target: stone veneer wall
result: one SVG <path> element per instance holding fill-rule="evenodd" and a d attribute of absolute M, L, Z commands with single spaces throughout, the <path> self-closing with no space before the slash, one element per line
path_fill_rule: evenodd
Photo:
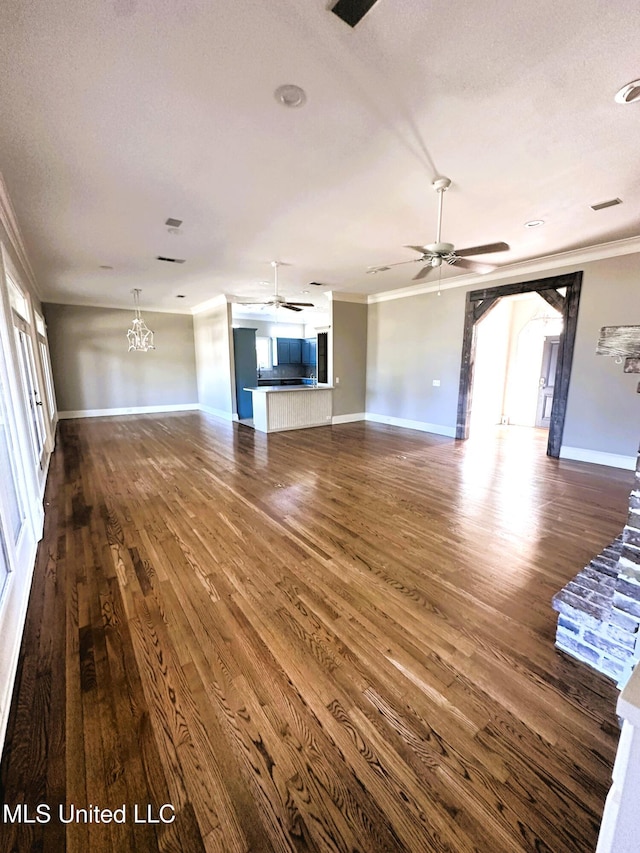
<path fill-rule="evenodd" d="M 640 454 L 637 459 L 634 487 L 630 495 L 627 522 L 621 535 L 586 567 L 553 598 L 552 606 L 559 613 L 556 637 L 556 647 L 591 666 L 600 672 L 616 680 L 621 688 L 626 683 L 640 655 Z"/>

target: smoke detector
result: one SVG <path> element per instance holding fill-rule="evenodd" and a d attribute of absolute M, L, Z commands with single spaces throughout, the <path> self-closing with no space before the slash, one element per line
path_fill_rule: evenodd
<path fill-rule="evenodd" d="M 306 101 L 306 93 L 302 88 L 294 84 L 285 84 L 278 87 L 274 93 L 276 100 L 284 106 L 290 108 L 298 108 L 304 105 Z"/>

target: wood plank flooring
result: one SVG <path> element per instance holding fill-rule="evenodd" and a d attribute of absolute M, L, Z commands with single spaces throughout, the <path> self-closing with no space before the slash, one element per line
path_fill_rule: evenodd
<path fill-rule="evenodd" d="M 49 478 L 45 537 L 39 551 L 0 776 L 3 804 L 25 804 L 32 819 L 39 803 L 52 808 L 49 823 L 0 822 L 1 851 L 145 851 L 441 853 L 593 852 L 618 739 L 614 684 L 554 650 L 553 594 L 619 533 L 633 474 L 546 458 L 544 433 L 508 427 L 499 438 L 464 442 L 378 425 L 358 423 L 267 436 L 196 413 L 62 422 Z M 95 810 L 124 808 L 125 821 L 107 823 Z M 63 823 L 62 818 L 81 808 L 93 819 Z"/>

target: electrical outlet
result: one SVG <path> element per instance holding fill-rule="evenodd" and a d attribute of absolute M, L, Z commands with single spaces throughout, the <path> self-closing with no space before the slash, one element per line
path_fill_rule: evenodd
<path fill-rule="evenodd" d="M 340 378 L 336 376 L 335 379 L 335 384 L 338 385 L 340 384 Z"/>

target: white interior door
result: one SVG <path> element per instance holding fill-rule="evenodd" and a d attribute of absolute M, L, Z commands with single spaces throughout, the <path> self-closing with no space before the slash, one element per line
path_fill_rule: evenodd
<path fill-rule="evenodd" d="M 46 430 L 44 412 L 44 404 L 38 376 L 36 369 L 32 340 L 25 322 L 20 318 L 14 315 L 14 323 L 20 371 L 25 400 L 28 407 L 28 419 L 30 435 L 36 464 L 42 469 L 44 465 Z"/>
<path fill-rule="evenodd" d="M 45 392 L 44 401 L 44 413 L 47 424 L 48 440 L 48 449 L 51 453 L 55 445 L 55 435 L 57 416 L 57 410 L 48 343 L 44 318 L 34 310 L 37 345 L 41 370 L 41 383 Z"/>
<path fill-rule="evenodd" d="M 554 392 L 555 378 L 559 348 L 559 336 L 549 336 L 545 338 L 539 385 L 539 393 L 535 427 L 549 428 L 550 423 Z"/>

